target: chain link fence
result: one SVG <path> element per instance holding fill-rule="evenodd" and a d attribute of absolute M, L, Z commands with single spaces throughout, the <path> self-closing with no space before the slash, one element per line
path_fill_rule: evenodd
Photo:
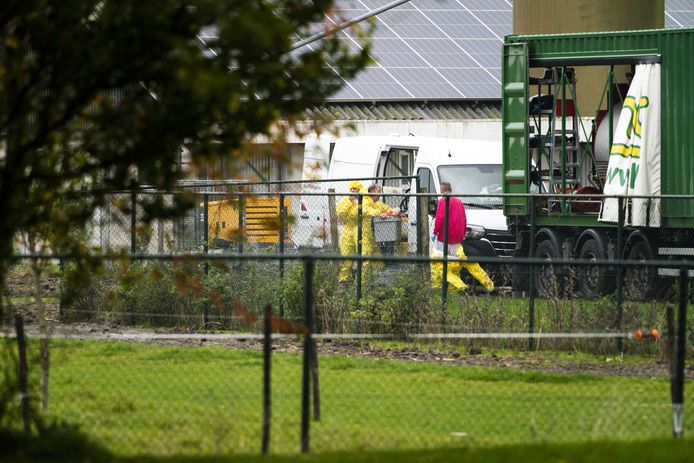
<path fill-rule="evenodd" d="M 363 216 L 356 222 L 357 250 L 340 256 L 340 240 L 346 232 L 336 208 L 349 194 L 349 181 L 327 183 L 316 192 L 301 184 L 195 186 L 195 207 L 185 218 L 144 224 L 144 208 L 128 206 L 148 195 L 162 195 L 171 202 L 173 193 L 113 194 L 112 206 L 96 213 L 90 240 L 102 265 L 82 273 L 66 255 L 60 268 L 56 260 L 42 259 L 40 285 L 33 284 L 29 255 L 12 267 L 5 290 L 7 351 L 17 349 L 9 314 L 21 314 L 26 324 L 30 384 L 39 384 L 39 308 L 49 323 L 43 334 L 50 336 L 50 381 L 45 393 L 37 385 L 26 393 L 33 403 L 45 403 L 44 417 L 71 422 L 119 454 L 208 454 L 422 448 L 449 446 L 488 446 L 533 442 L 578 442 L 608 439 L 642 440 L 692 432 L 691 383 L 692 321 L 687 318 L 690 235 L 686 227 L 677 225 L 689 203 L 683 198 L 659 198 L 660 211 L 677 211 L 680 218 L 661 212 L 661 228 L 645 227 L 634 220 L 654 207 L 640 208 L 617 198 L 617 221 L 600 221 L 592 196 L 465 197 L 469 229 L 463 250 L 469 264 L 479 262 L 495 283 L 491 293 L 471 276 L 459 258 L 433 252 L 439 244 L 430 238 L 437 197 L 420 190 L 412 178 L 395 178 L 411 191 L 382 192 L 391 214 L 368 216 L 365 193 L 355 195 Z M 436 280 L 436 264 L 457 277 Z M 495 229 L 495 215 L 502 215 L 503 225 Z"/>

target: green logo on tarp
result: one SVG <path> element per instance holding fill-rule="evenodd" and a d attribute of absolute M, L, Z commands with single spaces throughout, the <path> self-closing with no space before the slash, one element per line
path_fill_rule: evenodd
<path fill-rule="evenodd" d="M 630 140 L 634 134 L 634 141 L 640 143 L 641 137 L 642 127 L 640 115 L 641 110 L 649 106 L 649 98 L 643 95 L 638 101 L 632 96 L 627 96 L 622 107 L 630 112 L 629 122 L 626 128 L 625 139 Z M 630 189 L 634 189 L 640 168 L 639 163 L 633 162 L 628 168 L 616 167 L 610 168 L 607 173 L 607 181 L 610 185 L 616 178 L 622 187 L 628 183 Z M 621 143 L 614 143 L 611 148 L 610 153 L 611 156 L 619 156 L 625 158 L 631 158 L 640 159 L 640 144 L 632 143 L 625 144 Z"/>
<path fill-rule="evenodd" d="M 607 181 L 610 185 L 614 179 L 618 177 L 620 185 L 623 187 L 628 181 L 629 187 L 633 189 L 635 186 L 635 182 L 639 172 L 640 166 L 634 162 L 628 169 L 624 169 L 616 167 L 608 170 L 607 175 Z"/>
<path fill-rule="evenodd" d="M 631 113 L 629 121 L 626 130 L 626 139 L 629 140 L 632 136 L 632 131 L 637 139 L 641 140 L 642 125 L 640 119 L 640 111 L 649 106 L 649 98 L 645 96 L 641 97 L 637 103 L 633 96 L 627 96 L 622 107 Z M 627 158 L 631 157 L 640 158 L 640 145 L 632 144 L 626 144 L 614 143 L 611 148 L 610 154 Z"/>

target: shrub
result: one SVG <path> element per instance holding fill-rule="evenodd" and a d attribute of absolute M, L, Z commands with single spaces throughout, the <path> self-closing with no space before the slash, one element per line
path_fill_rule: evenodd
<path fill-rule="evenodd" d="M 64 284 L 72 284 L 72 303 L 65 311 L 68 319 L 114 320 L 120 323 L 154 326 L 177 326 L 196 329 L 204 327 L 248 331 L 260 331 L 259 319 L 264 306 L 270 304 L 276 313 L 281 298 L 285 317 L 298 321 L 303 320 L 303 265 L 301 261 L 286 260 L 284 279 L 280 279 L 278 262 L 260 260 L 229 263 L 211 263 L 206 276 L 203 263 L 194 261 L 136 263 L 128 266 L 117 264 L 89 273 L 65 277 Z M 449 291 L 446 307 L 442 306 L 440 289 L 432 289 L 421 265 L 394 265 L 375 271 L 374 276 L 363 285 L 361 300 L 357 304 L 354 280 L 347 286 L 338 284 L 339 262 L 316 261 L 313 284 L 317 329 L 321 332 L 350 333 L 383 333 L 401 335 L 415 332 L 522 333 L 528 330 L 528 299 Z M 616 305 L 612 295 L 596 300 L 557 297 L 536 299 L 534 320 L 535 332 L 603 332 L 616 330 Z M 665 327 L 665 301 L 647 303 L 627 302 L 623 303 L 622 331 Z M 536 342 L 542 348 L 582 350 L 598 353 L 615 352 L 615 339 L 599 340 L 564 339 Z M 526 349 L 527 339 L 507 340 L 497 339 L 474 343 L 493 347 Z M 664 351 L 652 343 L 629 344 L 628 348 L 636 352 L 657 352 L 662 358 Z"/>

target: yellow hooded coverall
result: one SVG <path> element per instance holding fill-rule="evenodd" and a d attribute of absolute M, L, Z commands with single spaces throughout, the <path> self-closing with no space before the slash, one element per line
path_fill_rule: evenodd
<path fill-rule="evenodd" d="M 358 201 L 350 197 L 345 197 L 337 204 L 336 211 L 338 216 L 342 218 L 343 224 L 342 235 L 340 239 L 340 253 L 343 255 L 356 255 L 358 251 Z M 351 274 L 352 264 L 351 260 L 344 260 L 339 275 L 339 281 L 343 282 L 348 280 Z M 358 181 L 352 181 L 349 185 L 349 189 L 358 188 L 360 192 L 364 192 L 364 186 Z M 362 214 L 364 207 L 364 201 L 362 204 Z"/>
<path fill-rule="evenodd" d="M 362 209 L 362 255 L 369 255 L 380 254 L 380 249 L 378 244 L 375 239 L 373 227 L 373 218 L 379 216 L 384 213 L 392 212 L 392 209 L 386 204 L 380 201 L 375 201 L 369 196 L 364 198 Z M 382 267 L 382 262 L 373 262 L 365 261 L 363 267 L 363 275 L 371 282 L 371 273 L 374 268 L 378 269 Z"/>

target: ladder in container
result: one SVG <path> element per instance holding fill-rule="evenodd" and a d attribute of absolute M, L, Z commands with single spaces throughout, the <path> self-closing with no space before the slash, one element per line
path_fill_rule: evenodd
<path fill-rule="evenodd" d="M 546 185 L 545 190 L 550 193 L 569 193 L 579 187 L 580 153 L 578 119 L 573 98 L 567 99 L 567 92 L 569 96 L 576 95 L 576 82 L 574 68 L 556 67 L 546 69 L 543 78 L 530 78 L 530 84 L 538 85 L 537 106 L 531 105 L 531 113 L 538 132 L 536 139 L 536 145 L 541 155 L 537 158 L 536 166 L 540 173 L 540 185 Z M 548 199 L 548 214 L 565 213 L 569 212 L 569 206 L 566 198 L 549 198 Z M 543 134 L 543 118 L 548 123 Z M 546 171 L 542 169 L 543 157 L 547 166 Z M 546 93 L 542 94 L 543 86 L 546 86 Z M 566 123 L 570 116 L 570 126 Z"/>

